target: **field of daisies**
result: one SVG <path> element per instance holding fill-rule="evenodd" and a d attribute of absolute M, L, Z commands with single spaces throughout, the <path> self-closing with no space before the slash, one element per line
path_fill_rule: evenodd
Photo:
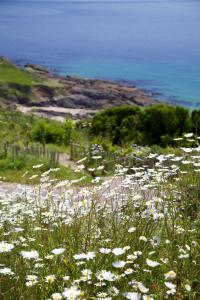
<path fill-rule="evenodd" d="M 51 174 L 57 171 L 52 169 L 42 174 L 38 186 L 21 187 L 11 192 L 0 188 L 0 300 L 34 300 L 89 299 L 93 300 L 128 299 L 132 300 L 193 299 L 200 299 L 200 148 L 199 144 L 200 138 L 190 133 L 176 140 L 180 146 L 174 153 L 164 154 L 148 153 L 148 159 L 155 162 L 152 167 L 145 165 L 128 167 L 116 164 L 116 174 L 112 177 L 99 183 L 79 188 L 77 182 L 67 180 L 59 182 L 51 178 Z M 40 166 L 34 166 L 36 174 Z M 81 170 L 83 166 L 83 160 L 80 165 Z M 100 164 L 97 168 L 104 168 Z M 98 178 L 92 181 L 98 182 Z M 183 139 L 186 143 L 182 144 Z"/>

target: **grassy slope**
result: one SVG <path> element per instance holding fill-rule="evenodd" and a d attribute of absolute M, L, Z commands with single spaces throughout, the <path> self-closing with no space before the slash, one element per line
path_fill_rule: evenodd
<path fill-rule="evenodd" d="M 17 66 L 10 62 L 5 61 L 1 62 L 0 60 L 0 83 L 4 83 L 8 84 L 12 83 L 17 84 L 29 86 L 32 86 L 36 84 L 41 84 L 45 85 L 49 87 L 62 87 L 62 84 L 55 78 L 51 78 L 47 75 L 43 74 L 43 75 L 39 74 L 35 71 L 31 69 L 25 69 L 17 67 Z"/>
<path fill-rule="evenodd" d="M 13 83 L 31 86 L 33 84 L 37 82 L 37 80 L 36 76 L 32 75 L 28 72 L 26 70 L 20 69 L 8 62 L 1 62 L 0 65 L 0 82 L 7 83 Z"/>

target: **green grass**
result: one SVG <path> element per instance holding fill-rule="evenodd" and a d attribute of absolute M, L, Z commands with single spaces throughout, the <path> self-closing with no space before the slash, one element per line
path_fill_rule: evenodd
<path fill-rule="evenodd" d="M 56 79 L 52 78 L 48 78 L 48 77 L 44 75 L 40 75 L 34 71 L 18 67 L 12 63 L 8 62 L 0 62 L 0 82 L 5 84 L 16 84 L 28 86 L 32 86 L 36 84 L 41 84 L 54 88 L 58 88 L 64 86 Z"/>
<path fill-rule="evenodd" d="M 17 84 L 26 85 L 30 86 L 37 82 L 36 77 L 25 70 L 18 68 L 14 65 L 8 62 L 4 62 L 0 63 L 0 82 L 7 83 L 13 83 Z"/>
<path fill-rule="evenodd" d="M 80 185 L 86 184 L 90 183 L 91 179 L 89 175 L 82 172 L 77 173 L 72 170 L 69 166 L 63 166 L 52 164 L 51 166 L 48 161 L 43 159 L 37 159 L 31 156 L 25 163 L 22 159 L 18 159 L 14 160 L 12 159 L 8 159 L 0 160 L 0 177 L 3 181 L 12 183 L 29 184 L 31 185 L 40 183 L 40 177 L 43 172 L 45 172 L 51 168 L 57 168 L 59 169 L 56 173 L 52 172 L 51 179 L 56 179 L 56 181 L 61 180 L 77 180 L 85 176 L 85 178 Z M 42 164 L 43 166 L 38 169 L 34 169 L 33 166 Z"/>

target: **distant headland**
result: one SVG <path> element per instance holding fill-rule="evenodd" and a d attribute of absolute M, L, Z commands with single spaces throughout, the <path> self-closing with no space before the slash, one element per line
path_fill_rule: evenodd
<path fill-rule="evenodd" d="M 5 57 L 0 57 L 0 105 L 25 112 L 31 111 L 38 114 L 61 118 L 69 116 L 76 119 L 84 118 L 93 115 L 98 111 L 110 107 L 124 105 L 131 105 L 146 106 L 160 103 L 153 96 L 136 87 L 115 82 L 97 79 L 90 79 L 68 76 L 60 76 L 54 73 L 49 69 L 33 64 L 27 64 L 22 67 L 17 66 Z"/>

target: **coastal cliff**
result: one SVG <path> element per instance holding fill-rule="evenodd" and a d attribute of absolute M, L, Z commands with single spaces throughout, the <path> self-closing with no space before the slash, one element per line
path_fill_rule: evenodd
<path fill-rule="evenodd" d="M 160 103 L 150 95 L 139 89 L 134 86 L 130 86 L 114 82 L 97 79 L 85 79 L 77 77 L 67 76 L 60 76 L 40 66 L 28 64 L 23 67 L 19 67 L 4 58 L 0 58 L 0 106 L 8 106 L 13 109 L 18 109 L 24 112 L 32 111 L 40 114 L 65 117 L 70 116 L 77 118 L 81 118 L 95 114 L 99 110 L 114 106 L 127 105 L 147 106 Z"/>

